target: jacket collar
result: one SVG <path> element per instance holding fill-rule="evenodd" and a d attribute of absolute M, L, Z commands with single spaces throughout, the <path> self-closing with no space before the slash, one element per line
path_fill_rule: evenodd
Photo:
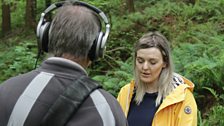
<path fill-rule="evenodd" d="M 52 72 L 56 74 L 65 75 L 65 74 L 69 76 L 77 76 L 77 72 L 78 73 L 82 75 L 86 75 L 87 77 L 87 73 L 86 71 L 82 66 L 75 62 L 64 58 L 56 57 L 51 57 L 49 58 L 42 63 L 39 69 L 43 71 L 45 71 Z"/>
<path fill-rule="evenodd" d="M 87 75 L 87 73 L 85 69 L 79 64 L 75 62 L 68 59 L 63 58 L 59 57 L 51 57 L 47 59 L 50 60 L 60 62 L 64 62 L 68 64 L 69 65 L 74 66 L 78 68 L 82 71 Z"/>
<path fill-rule="evenodd" d="M 158 108 L 157 112 L 158 112 L 164 108 L 173 104 L 183 101 L 185 99 L 185 95 L 184 91 L 187 87 L 188 88 L 190 87 L 186 84 L 181 84 L 183 85 L 180 85 L 177 87 L 167 96 L 166 97 L 163 101 L 159 108 Z"/>
<path fill-rule="evenodd" d="M 175 85 L 175 89 L 165 98 L 157 111 L 157 113 L 164 108 L 173 104 L 183 101 L 185 98 L 186 97 L 185 90 L 188 89 L 192 92 L 193 92 L 194 86 L 194 85 L 191 81 L 184 77 L 176 73 L 174 73 L 173 80 L 173 84 Z"/>

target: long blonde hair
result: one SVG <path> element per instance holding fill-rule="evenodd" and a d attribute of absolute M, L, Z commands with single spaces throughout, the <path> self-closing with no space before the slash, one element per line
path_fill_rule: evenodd
<path fill-rule="evenodd" d="M 134 76 L 135 80 L 136 92 L 135 100 L 137 104 L 140 104 L 142 101 L 146 91 L 147 87 L 146 85 L 142 83 L 139 77 L 138 73 L 136 69 L 136 61 L 137 51 L 140 49 L 142 49 L 154 47 L 158 48 L 161 52 L 163 57 L 163 61 L 166 63 L 166 67 L 162 69 L 158 81 L 158 95 L 156 101 L 156 106 L 160 105 L 161 101 L 174 89 L 174 87 L 172 83 L 173 69 L 173 65 L 170 54 L 170 49 L 169 42 L 161 33 L 157 32 L 149 32 L 141 37 L 139 41 L 136 43 L 134 51 L 135 51 L 134 56 Z"/>

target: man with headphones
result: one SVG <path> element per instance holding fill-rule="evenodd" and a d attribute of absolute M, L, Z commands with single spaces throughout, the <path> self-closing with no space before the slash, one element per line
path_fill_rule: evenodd
<path fill-rule="evenodd" d="M 41 15 L 37 28 L 37 33 L 39 53 L 48 52 L 54 56 L 45 60 L 40 66 L 40 67 L 32 71 L 9 79 L 0 85 L 0 126 L 90 126 L 126 126 L 127 122 L 119 104 L 113 96 L 102 89 L 97 82 L 89 78 L 85 69 L 90 65 L 91 61 L 103 56 L 106 42 L 110 30 L 110 26 L 107 17 L 100 9 L 81 1 L 66 1 L 53 4 L 46 9 Z M 46 16 L 55 9 L 58 10 L 52 21 L 47 21 Z M 102 20 L 105 26 L 103 28 L 101 22 Z"/>

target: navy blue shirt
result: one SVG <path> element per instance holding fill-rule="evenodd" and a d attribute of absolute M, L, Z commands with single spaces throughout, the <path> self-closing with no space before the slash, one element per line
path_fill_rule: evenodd
<path fill-rule="evenodd" d="M 155 102 L 158 94 L 156 93 L 145 93 L 144 98 L 143 96 L 143 100 L 138 106 L 134 100 L 135 94 L 134 94 L 130 104 L 130 107 L 128 115 L 128 120 L 129 126 L 150 126 L 152 125 L 152 121 L 155 114 L 158 108 L 158 107 L 155 106 Z"/>

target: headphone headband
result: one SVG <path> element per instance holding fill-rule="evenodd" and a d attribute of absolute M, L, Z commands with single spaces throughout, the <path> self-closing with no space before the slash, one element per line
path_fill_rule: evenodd
<path fill-rule="evenodd" d="M 84 6 L 92 10 L 98 14 L 103 20 L 106 24 L 109 24 L 109 22 L 105 14 L 104 13 L 104 12 L 97 8 L 91 5 L 84 2 L 78 1 L 73 1 L 73 5 L 79 5 Z M 50 12 L 50 11 L 54 11 L 53 10 L 62 6 L 67 2 L 65 1 L 60 1 L 62 2 L 58 2 L 53 4 L 47 8 L 44 12 L 46 14 Z"/>
<path fill-rule="evenodd" d="M 96 40 L 97 42 L 95 46 L 96 46 L 95 53 L 92 59 L 91 57 L 90 59 L 93 60 L 103 56 L 103 50 L 105 49 L 105 45 L 108 37 L 109 35 L 110 29 L 110 25 L 107 17 L 104 13 L 104 12 L 97 8 L 91 5 L 84 2 L 78 1 L 60 1 L 62 2 L 57 2 L 51 5 L 46 9 L 45 10 L 41 15 L 39 22 L 37 26 L 37 30 L 36 33 L 38 40 L 39 38 L 40 43 L 38 43 L 39 45 L 40 50 L 47 51 L 47 48 L 49 47 L 42 47 L 46 45 L 48 45 L 48 34 L 50 27 L 50 22 L 47 22 L 45 18 L 46 15 L 52 11 L 63 6 L 65 3 L 70 2 L 74 5 L 80 5 L 86 7 L 91 10 L 98 14 L 101 19 L 103 20 L 105 27 L 105 32 L 100 31 L 99 35 Z M 46 35 L 47 37 L 45 37 Z M 47 42 L 45 42 L 46 40 Z M 46 32 L 48 33 L 45 33 Z"/>

